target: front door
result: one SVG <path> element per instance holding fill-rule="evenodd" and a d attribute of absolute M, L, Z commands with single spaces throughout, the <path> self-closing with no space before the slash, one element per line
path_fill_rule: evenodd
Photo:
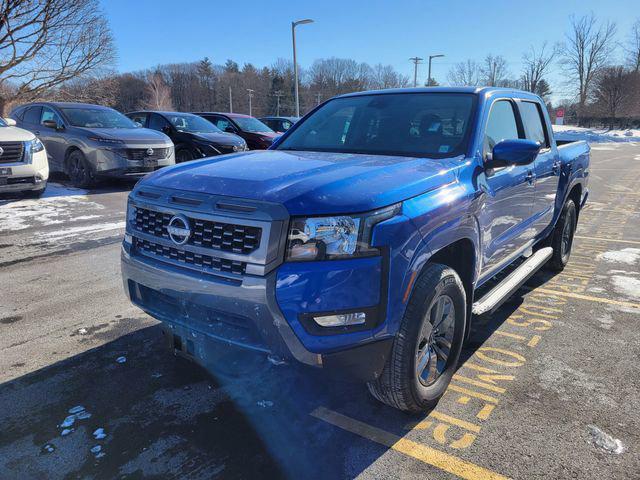
<path fill-rule="evenodd" d="M 66 148 L 66 143 L 63 134 L 59 132 L 54 128 L 48 127 L 42 123 L 46 120 L 54 120 L 58 126 L 63 126 L 62 119 L 51 107 L 43 106 L 40 121 L 39 132 L 38 136 L 43 143 L 46 149 L 49 161 L 50 168 L 54 171 L 64 171 L 63 165 Z"/>
<path fill-rule="evenodd" d="M 490 276 L 503 265 L 532 239 L 531 224 L 532 209 L 534 200 L 535 181 L 534 164 L 522 166 L 513 165 L 486 171 L 484 178 L 484 189 L 485 193 L 479 218 L 483 247 L 483 261 L 482 276 Z M 524 131 L 518 119 L 514 102 L 509 99 L 499 99 L 492 104 L 485 128 L 483 154 L 485 159 L 489 157 L 495 144 L 502 140 L 524 138 Z"/>

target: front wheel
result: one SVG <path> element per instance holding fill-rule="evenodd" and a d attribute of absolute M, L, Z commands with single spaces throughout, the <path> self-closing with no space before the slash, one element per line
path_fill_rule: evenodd
<path fill-rule="evenodd" d="M 92 169 L 82 152 L 78 150 L 74 150 L 69 156 L 67 160 L 66 167 L 67 167 L 66 172 L 70 179 L 72 184 L 76 187 L 87 188 L 94 186 L 97 183 Z"/>
<path fill-rule="evenodd" d="M 442 264 L 433 264 L 426 267 L 418 280 L 408 305 L 398 333 L 394 341 L 391 353 L 380 377 L 367 385 L 370 393 L 379 400 L 395 408 L 409 412 L 421 412 L 433 408 L 444 393 L 456 369 L 460 355 L 464 336 L 466 317 L 466 297 L 464 288 L 458 274 L 452 269 Z"/>
<path fill-rule="evenodd" d="M 575 232 L 577 224 L 577 210 L 574 201 L 569 198 L 564 205 L 557 223 L 551 235 L 551 246 L 553 249 L 553 254 L 547 265 L 548 269 L 554 271 L 562 271 L 569 261 Z"/>

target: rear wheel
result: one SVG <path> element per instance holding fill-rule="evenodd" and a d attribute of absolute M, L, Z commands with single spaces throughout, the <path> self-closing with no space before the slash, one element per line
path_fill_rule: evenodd
<path fill-rule="evenodd" d="M 553 255 L 547 264 L 547 268 L 554 271 L 562 271 L 568 262 L 570 257 L 575 231 L 577 224 L 577 210 L 573 199 L 568 199 L 564 206 L 560 216 L 551 236 L 551 246 L 553 249 Z"/>
<path fill-rule="evenodd" d="M 408 305 L 398 333 L 395 339 L 390 356 L 379 378 L 367 385 L 373 397 L 391 406 L 407 412 L 419 412 L 433 408 L 444 393 L 457 366 L 463 342 L 466 316 L 466 296 L 461 280 L 454 270 L 444 265 L 432 264 L 427 267 L 418 280 Z"/>
<path fill-rule="evenodd" d="M 84 188 L 92 187 L 97 183 L 92 169 L 82 152 L 78 150 L 75 150 L 70 153 L 66 163 L 66 172 L 71 181 L 74 186 Z"/>

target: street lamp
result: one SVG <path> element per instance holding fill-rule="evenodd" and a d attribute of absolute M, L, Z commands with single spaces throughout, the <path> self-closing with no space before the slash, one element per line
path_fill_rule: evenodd
<path fill-rule="evenodd" d="M 249 104 L 249 116 L 252 116 L 252 102 L 253 94 L 254 90 L 252 89 L 247 88 Z"/>
<path fill-rule="evenodd" d="M 298 68 L 296 54 L 296 46 L 295 27 L 299 25 L 312 23 L 315 22 L 311 19 L 305 19 L 301 20 L 292 22 L 292 33 L 293 55 L 294 71 L 295 93 L 296 115 L 298 117 L 300 116 L 299 101 L 299 96 L 298 73 Z"/>
<path fill-rule="evenodd" d="M 430 86 L 431 86 L 431 71 L 432 59 L 435 58 L 443 57 L 446 55 L 442 54 L 439 54 L 435 55 L 430 55 L 429 57 L 428 70 L 428 74 L 427 85 Z"/>

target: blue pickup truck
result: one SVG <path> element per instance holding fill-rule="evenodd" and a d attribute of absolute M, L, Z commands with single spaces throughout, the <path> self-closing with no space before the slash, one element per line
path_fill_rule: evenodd
<path fill-rule="evenodd" d="M 269 150 L 245 152 L 190 162 L 158 171 L 139 182 L 129 196 L 122 260 L 123 285 L 132 303 L 160 321 L 172 349 L 213 369 L 217 351 L 226 344 L 335 371 L 363 381 L 376 399 L 407 412 L 432 408 L 444 392 L 454 372 L 474 318 L 492 312 L 542 266 L 559 271 L 568 263 L 577 221 L 588 195 L 589 147 L 584 141 L 557 146 L 544 102 L 536 95 L 507 88 L 415 88 L 347 94 L 322 103 L 278 139 Z"/>

